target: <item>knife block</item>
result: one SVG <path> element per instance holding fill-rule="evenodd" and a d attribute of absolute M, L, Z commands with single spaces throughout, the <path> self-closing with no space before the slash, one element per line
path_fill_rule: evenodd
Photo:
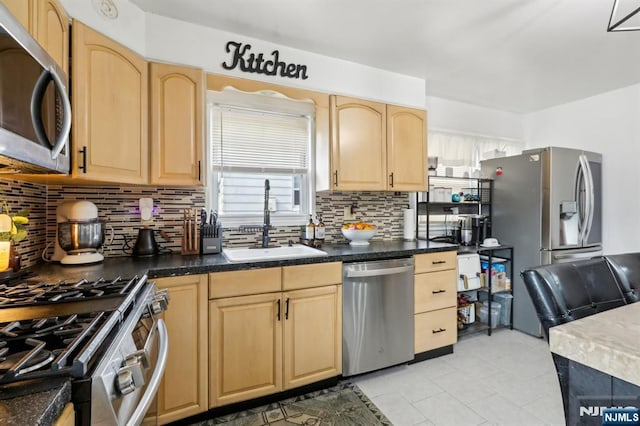
<path fill-rule="evenodd" d="M 201 254 L 205 255 L 206 254 L 217 254 L 221 252 L 222 248 L 222 237 L 218 237 L 214 238 L 210 237 L 201 238 Z"/>

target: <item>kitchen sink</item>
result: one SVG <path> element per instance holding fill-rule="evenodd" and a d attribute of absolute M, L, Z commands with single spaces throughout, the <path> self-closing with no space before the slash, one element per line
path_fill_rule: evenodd
<path fill-rule="evenodd" d="M 227 259 L 231 262 L 240 262 L 263 261 L 290 259 L 309 257 L 316 257 L 327 256 L 326 252 L 314 248 L 299 244 L 295 244 L 290 246 L 285 246 L 266 248 L 231 248 L 223 249 L 222 252 Z"/>

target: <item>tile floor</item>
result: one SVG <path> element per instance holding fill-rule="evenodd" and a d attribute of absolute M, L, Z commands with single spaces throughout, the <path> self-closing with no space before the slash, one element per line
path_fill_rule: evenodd
<path fill-rule="evenodd" d="M 538 339 L 517 331 L 505 329 L 495 331 L 491 337 L 483 333 L 464 337 L 455 345 L 453 354 L 414 364 L 395 367 L 357 377 L 352 380 L 373 401 L 395 426 L 412 425 L 453 425 L 457 426 L 476 425 L 564 425 L 561 395 L 548 345 L 543 339 Z"/>

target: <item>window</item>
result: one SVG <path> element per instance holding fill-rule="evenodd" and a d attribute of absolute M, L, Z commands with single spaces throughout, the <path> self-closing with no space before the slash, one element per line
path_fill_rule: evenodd
<path fill-rule="evenodd" d="M 269 180 L 270 189 L 268 202 L 272 223 L 294 225 L 303 224 L 313 206 L 312 152 L 314 128 L 314 108 L 312 103 L 291 100 L 275 94 L 250 94 L 229 90 L 222 92 L 209 92 L 208 111 L 210 154 L 210 179 L 208 191 L 208 204 L 219 212 L 220 217 L 229 225 L 253 224 L 262 223 L 265 203 L 265 179 Z"/>
<path fill-rule="evenodd" d="M 480 161 L 493 158 L 520 154 L 524 146 L 524 142 L 519 140 L 469 134 L 439 131 L 430 131 L 428 136 L 429 140 L 429 157 L 438 157 L 437 175 L 445 175 L 446 166 L 453 168 L 453 175 L 461 177 L 466 175 L 473 176 L 480 168 Z"/>

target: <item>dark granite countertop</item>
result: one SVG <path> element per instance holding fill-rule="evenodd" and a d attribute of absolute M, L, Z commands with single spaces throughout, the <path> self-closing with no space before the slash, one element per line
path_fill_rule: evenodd
<path fill-rule="evenodd" d="M 235 270 L 339 261 L 346 262 L 368 261 L 410 256 L 415 254 L 456 250 L 457 246 L 452 244 L 422 241 L 407 242 L 403 241 L 372 241 L 368 247 L 353 247 L 347 244 L 327 244 L 321 248 L 329 256 L 260 262 L 242 263 L 230 263 L 223 254 L 200 256 L 196 255 L 184 256 L 178 254 L 164 255 L 151 258 L 134 258 L 130 257 L 108 258 L 98 265 L 76 266 L 63 266 L 51 263 L 40 264 L 30 269 L 38 280 L 53 282 L 63 279 L 70 280 L 106 278 L 110 279 L 120 276 L 124 278 L 147 273 L 150 278 L 173 276 Z M 21 425 L 52 424 L 71 397 L 70 382 L 64 380 L 45 390 L 39 384 L 24 384 L 19 393 L 9 393 L 10 388 L 0 387 L 0 425 Z"/>
<path fill-rule="evenodd" d="M 40 280 L 51 282 L 62 279 L 72 280 L 85 278 L 89 280 L 96 279 L 100 277 L 111 278 L 119 276 L 126 277 L 147 273 L 150 278 L 164 277 L 224 271 L 248 269 L 338 261 L 349 262 L 376 260 L 413 255 L 423 253 L 456 250 L 458 246 L 452 244 L 424 241 L 405 242 L 401 240 L 395 241 L 374 241 L 363 247 L 359 246 L 353 247 L 347 244 L 325 244 L 321 250 L 327 252 L 328 256 L 257 262 L 237 263 L 230 263 L 223 254 L 211 255 L 194 255 L 184 256 L 177 254 L 162 255 L 150 258 L 135 258 L 129 257 L 107 258 L 101 264 L 82 266 L 63 266 L 56 264 L 40 264 L 32 269 Z"/>
<path fill-rule="evenodd" d="M 71 384 L 70 379 L 59 379 L 53 379 L 36 381 L 18 382 L 0 387 L 0 426 L 19 426 L 52 425 L 62 412 L 65 406 L 71 400 Z"/>

